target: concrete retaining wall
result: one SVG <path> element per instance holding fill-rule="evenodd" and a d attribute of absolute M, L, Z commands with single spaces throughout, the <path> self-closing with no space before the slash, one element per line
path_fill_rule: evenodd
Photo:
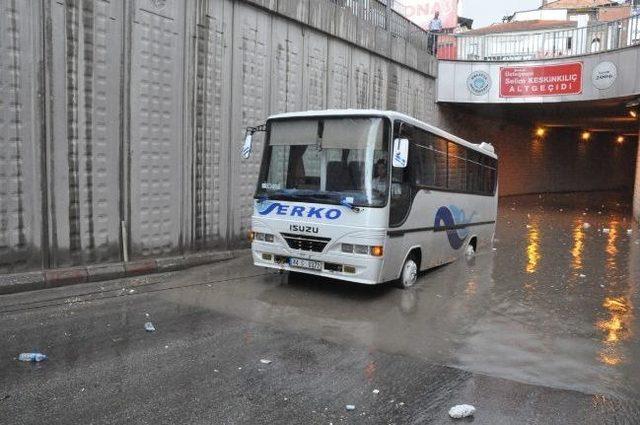
<path fill-rule="evenodd" d="M 381 26 L 360 8 L 342 7 L 330 0 L 187 0 L 40 0 L 28 1 L 0 0 L 0 48 L 5 52 L 0 59 L 0 274 L 122 261 L 125 250 L 131 259 L 171 257 L 205 249 L 226 249 L 238 243 L 248 229 L 251 204 L 262 149 L 258 148 L 250 162 L 241 162 L 238 155 L 245 126 L 259 124 L 270 114 L 295 110 L 351 107 L 399 110 L 429 121 L 435 116 L 435 60 L 424 52 L 424 38 L 397 15 Z"/>

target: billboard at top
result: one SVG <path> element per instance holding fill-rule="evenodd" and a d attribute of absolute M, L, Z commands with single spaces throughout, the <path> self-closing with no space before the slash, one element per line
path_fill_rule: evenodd
<path fill-rule="evenodd" d="M 440 18 L 443 28 L 456 28 L 458 16 L 458 0 L 400 0 L 401 6 L 395 6 L 399 11 L 410 20 L 425 29 L 428 29 L 429 24 L 433 18 L 436 11 L 440 11 Z"/>

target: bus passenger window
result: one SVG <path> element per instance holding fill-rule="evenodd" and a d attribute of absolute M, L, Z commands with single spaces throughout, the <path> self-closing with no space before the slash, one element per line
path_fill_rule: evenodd
<path fill-rule="evenodd" d="M 460 192 L 464 192 L 467 191 L 467 181 L 466 176 L 467 172 L 466 163 L 466 149 L 463 147 L 455 143 L 449 142 L 448 149 L 448 182 L 447 186 L 449 190 Z"/>

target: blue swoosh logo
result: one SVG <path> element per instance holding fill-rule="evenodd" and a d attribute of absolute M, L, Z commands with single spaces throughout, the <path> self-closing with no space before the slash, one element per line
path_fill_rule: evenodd
<path fill-rule="evenodd" d="M 456 226 L 455 220 L 453 214 L 449 208 L 445 206 L 439 208 L 436 214 L 434 226 L 436 229 L 440 227 L 451 227 Z M 469 232 L 465 232 L 464 237 L 460 237 L 456 229 L 447 229 L 446 231 L 449 242 L 452 248 L 456 250 L 462 247 Z M 458 223 L 461 224 L 466 224 L 464 223 Z"/>
<path fill-rule="evenodd" d="M 267 207 L 257 212 L 261 215 L 267 215 L 269 214 L 281 204 L 278 203 L 272 203 L 265 206 Z"/>

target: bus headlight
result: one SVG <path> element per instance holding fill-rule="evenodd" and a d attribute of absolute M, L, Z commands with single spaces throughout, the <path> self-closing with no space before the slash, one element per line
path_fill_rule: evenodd
<path fill-rule="evenodd" d="M 354 253 L 359 254 L 369 254 L 369 246 L 361 245 L 354 245 Z"/>
<path fill-rule="evenodd" d="M 253 240 L 259 241 L 270 242 L 270 243 L 274 242 L 274 235 L 272 234 L 257 232 L 249 232 L 253 234 Z"/>
<path fill-rule="evenodd" d="M 347 244 L 343 243 L 341 246 L 341 251 L 345 253 L 352 253 L 364 255 L 369 255 L 377 257 L 383 256 L 383 246 L 372 246 L 351 244 Z"/>

